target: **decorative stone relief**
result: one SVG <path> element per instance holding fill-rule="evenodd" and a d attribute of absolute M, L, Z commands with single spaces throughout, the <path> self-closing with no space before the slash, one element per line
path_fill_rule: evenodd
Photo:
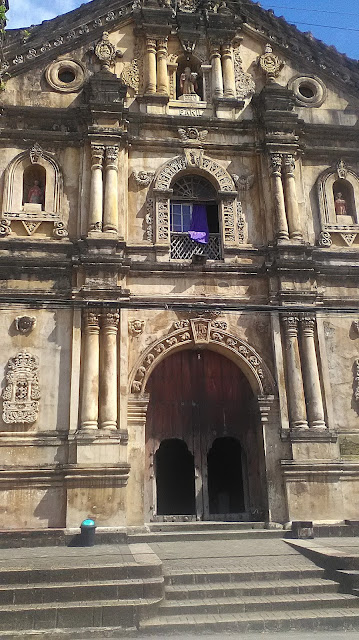
<path fill-rule="evenodd" d="M 235 213 L 236 215 L 235 206 L 235 200 L 226 200 L 222 202 L 222 213 L 224 232 L 224 237 L 225 243 L 231 244 L 235 243 L 236 239 L 235 220 Z"/>
<path fill-rule="evenodd" d="M 137 394 L 142 393 L 145 389 L 148 377 L 159 359 L 177 347 L 185 344 L 190 345 L 215 343 L 233 352 L 237 357 L 246 362 L 256 381 L 259 395 L 265 395 L 273 392 L 274 383 L 270 373 L 260 357 L 254 349 L 240 339 L 228 332 L 226 323 L 221 324 L 212 322 L 210 318 L 198 317 L 192 319 L 180 320 L 174 323 L 174 330 L 168 335 L 159 340 L 149 347 L 142 356 L 135 369 L 131 386 L 132 393 Z"/>
<path fill-rule="evenodd" d="M 359 359 L 356 359 L 354 365 L 354 399 L 359 402 Z"/>
<path fill-rule="evenodd" d="M 44 157 L 44 152 L 41 146 L 37 143 L 36 142 L 30 150 L 29 154 L 31 163 L 34 164 L 39 162 L 39 159 Z"/>
<path fill-rule="evenodd" d="M 132 336 L 138 336 L 142 334 L 145 326 L 145 321 L 141 320 L 132 320 L 128 322 L 129 330 L 129 334 Z"/>
<path fill-rule="evenodd" d="M 218 189 L 222 191 L 235 191 L 235 185 L 229 173 L 215 161 L 204 155 L 197 152 L 202 150 L 194 149 L 185 149 L 186 153 L 182 156 L 178 156 L 169 161 L 162 167 L 158 173 L 154 183 L 154 188 L 160 190 L 169 190 L 172 181 L 175 175 L 188 167 L 192 166 L 203 169 L 212 175 L 216 180 L 218 184 Z"/>
<path fill-rule="evenodd" d="M 29 333 L 35 328 L 36 324 L 36 319 L 35 317 L 27 316 L 19 316 L 15 319 L 15 323 L 16 329 L 19 333 L 23 334 L 27 334 Z"/>
<path fill-rule="evenodd" d="M 324 247 L 329 247 L 332 245 L 332 241 L 331 236 L 329 232 L 322 231 L 320 234 L 319 239 L 319 246 Z"/>
<path fill-rule="evenodd" d="M 54 223 L 53 236 L 59 239 L 67 238 L 69 234 L 67 229 L 65 223 L 61 221 L 58 221 Z"/>
<path fill-rule="evenodd" d="M 122 72 L 120 76 L 126 86 L 133 88 L 135 92 L 135 94 L 139 94 L 140 84 L 140 80 L 143 75 L 143 54 L 140 43 L 138 37 L 134 49 L 134 56 L 131 62 L 125 62 L 123 68 Z"/>
<path fill-rule="evenodd" d="M 253 184 L 254 186 L 255 176 L 253 175 L 242 175 L 240 176 L 236 174 L 232 174 L 232 176 L 233 180 L 239 191 L 246 191 L 252 188 Z"/>
<path fill-rule="evenodd" d="M 197 128 L 193 127 L 188 127 L 184 128 L 179 128 L 178 131 L 179 137 L 182 142 L 186 142 L 190 141 L 191 143 L 196 141 L 199 142 L 204 142 L 208 134 L 208 130 L 201 130 Z"/>
<path fill-rule="evenodd" d="M 195 12 L 198 5 L 198 0 L 178 0 L 177 5 L 178 9 L 182 12 L 189 13 L 193 13 Z"/>
<path fill-rule="evenodd" d="M 255 83 L 253 78 L 251 74 L 244 72 L 241 59 L 240 50 L 239 46 L 234 49 L 234 66 L 235 78 L 236 94 L 238 99 L 244 99 L 252 96 L 255 92 Z"/>
<path fill-rule="evenodd" d="M 242 245 L 245 241 L 244 231 L 245 227 L 245 219 L 241 202 L 237 201 L 237 215 L 238 237 L 238 242 Z"/>
<path fill-rule="evenodd" d="M 141 170 L 137 172 L 133 170 L 132 176 L 137 185 L 141 188 L 147 187 L 152 181 L 155 174 L 154 172 L 150 172 Z"/>
<path fill-rule="evenodd" d="M 156 200 L 157 216 L 157 239 L 161 241 L 162 240 L 168 241 L 169 237 L 169 200 L 164 198 L 160 198 Z"/>
<path fill-rule="evenodd" d="M 153 221 L 154 223 L 154 200 L 151 198 L 147 198 L 146 205 L 146 213 L 145 217 L 146 229 L 146 240 L 150 242 L 153 242 L 154 234 Z"/>
<path fill-rule="evenodd" d="M 110 42 L 109 37 L 109 33 L 106 31 L 104 31 L 101 40 L 97 44 L 94 51 L 95 55 L 101 63 L 101 69 L 109 70 L 114 63 L 117 57 L 122 57 L 122 52 L 117 50 L 114 45 Z"/>
<path fill-rule="evenodd" d="M 5 237 L 11 234 L 11 221 L 5 219 L 1 219 L 0 222 L 0 237 Z"/>
<path fill-rule="evenodd" d="M 355 320 L 354 322 L 353 320 L 352 326 L 356 334 L 359 336 L 359 320 Z"/>
<path fill-rule="evenodd" d="M 38 419 L 40 394 L 38 375 L 39 362 L 37 357 L 32 355 L 23 349 L 18 355 L 8 361 L 6 378 L 7 384 L 2 394 L 3 400 L 3 421 L 7 424 L 32 424 Z"/>
<path fill-rule="evenodd" d="M 279 76 L 280 72 L 284 66 L 284 61 L 283 61 L 273 53 L 272 46 L 268 43 L 265 48 L 265 52 L 259 58 L 258 62 L 260 67 L 266 76 L 269 82 L 272 82 Z"/>

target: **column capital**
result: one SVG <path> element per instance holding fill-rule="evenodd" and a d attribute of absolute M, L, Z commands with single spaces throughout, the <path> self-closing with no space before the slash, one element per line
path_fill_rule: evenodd
<path fill-rule="evenodd" d="M 315 314 L 302 314 L 300 317 L 300 322 L 303 333 L 309 337 L 314 335 L 314 332 L 316 323 L 316 319 Z"/>
<path fill-rule="evenodd" d="M 118 170 L 118 164 L 117 164 L 119 152 L 119 147 L 115 146 L 107 146 L 106 149 L 106 168 L 111 168 L 117 170 Z"/>
<path fill-rule="evenodd" d="M 282 315 L 281 320 L 287 334 L 289 336 L 295 337 L 298 333 L 298 329 L 299 317 L 297 316 L 292 315 L 288 314 L 290 315 Z"/>
<path fill-rule="evenodd" d="M 282 154 L 278 153 L 274 153 L 269 156 L 270 169 L 273 176 L 281 176 L 282 166 Z"/>
<path fill-rule="evenodd" d="M 113 329 L 117 331 L 119 322 L 119 314 L 116 310 L 111 311 L 113 310 L 101 314 L 101 325 L 105 328 L 109 328 Z"/>
<path fill-rule="evenodd" d="M 157 50 L 164 49 L 167 53 L 168 36 L 163 36 L 157 39 Z"/>
<path fill-rule="evenodd" d="M 283 162 L 285 173 L 288 175 L 293 175 L 295 170 L 296 163 L 296 159 L 294 155 L 292 154 L 285 154 L 281 157 L 283 157 Z"/>
<path fill-rule="evenodd" d="M 95 332 L 99 331 L 100 324 L 99 321 L 100 314 L 99 311 L 93 310 L 89 311 L 85 311 L 85 329 L 90 332 Z"/>
<path fill-rule="evenodd" d="M 146 36 L 146 45 L 148 50 L 152 50 L 153 48 L 154 52 L 156 50 L 157 42 L 155 37 L 153 36 Z"/>
<path fill-rule="evenodd" d="M 92 169 L 98 168 L 101 169 L 102 167 L 105 152 L 105 148 L 103 145 L 93 144 L 91 142 L 91 151 Z"/>
<path fill-rule="evenodd" d="M 210 40 L 210 55 L 212 56 L 216 56 L 220 55 L 221 43 L 219 40 Z"/>

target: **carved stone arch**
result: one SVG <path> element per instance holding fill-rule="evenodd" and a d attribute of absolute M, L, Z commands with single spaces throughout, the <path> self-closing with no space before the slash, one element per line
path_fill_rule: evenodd
<path fill-rule="evenodd" d="M 275 390 L 275 383 L 269 369 L 259 354 L 246 342 L 229 332 L 225 322 L 218 322 L 203 318 L 194 319 L 175 322 L 172 330 L 169 334 L 153 343 L 140 357 L 135 366 L 130 379 L 130 392 L 136 396 L 141 396 L 145 394 L 148 380 L 155 367 L 168 355 L 175 350 L 182 350 L 196 347 L 196 345 L 205 345 L 209 348 L 223 354 L 234 362 L 243 372 L 251 385 L 254 395 L 261 399 L 265 396 L 273 397 Z"/>
<path fill-rule="evenodd" d="M 222 238 L 222 244 L 224 248 L 235 247 L 244 242 L 243 227 L 243 214 L 241 204 L 238 199 L 238 194 L 232 176 L 220 165 L 214 160 L 205 155 L 203 149 L 197 148 L 186 148 L 183 154 L 169 160 L 159 168 L 154 179 L 153 190 L 155 205 L 155 243 L 164 247 L 169 247 L 170 241 L 170 201 L 172 194 L 172 186 L 176 179 L 185 173 L 196 173 L 201 175 L 214 185 L 217 192 L 219 204 L 219 215 Z"/>
<path fill-rule="evenodd" d="M 342 159 L 337 164 L 329 168 L 322 173 L 317 180 L 317 189 L 319 208 L 321 232 L 319 242 L 320 246 L 329 246 L 340 236 L 348 246 L 352 245 L 359 231 L 359 176 L 354 170 L 347 166 Z M 336 184 L 339 192 L 340 186 L 347 187 L 348 211 L 348 215 L 342 216 L 336 216 L 334 193 Z"/>
<path fill-rule="evenodd" d="M 23 201 L 23 177 L 25 169 L 32 165 L 38 165 L 44 168 L 46 172 L 45 203 L 44 214 L 54 218 L 60 218 L 63 183 L 62 174 L 59 165 L 52 154 L 44 150 L 36 143 L 32 148 L 17 155 L 9 164 L 5 172 L 4 196 L 2 210 L 3 215 L 12 214 L 20 214 L 24 212 Z"/>

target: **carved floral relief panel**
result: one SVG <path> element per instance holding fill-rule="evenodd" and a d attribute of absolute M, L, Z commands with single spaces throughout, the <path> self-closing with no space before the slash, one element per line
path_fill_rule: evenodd
<path fill-rule="evenodd" d="M 3 421 L 7 424 L 30 424 L 36 422 L 39 412 L 40 389 L 38 376 L 39 364 L 38 358 L 24 349 L 8 361 L 6 377 L 6 386 L 2 394 L 3 404 L 3 411 L 2 415 Z"/>

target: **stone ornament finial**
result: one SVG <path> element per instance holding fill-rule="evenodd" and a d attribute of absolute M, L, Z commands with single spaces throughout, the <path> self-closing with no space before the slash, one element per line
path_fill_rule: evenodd
<path fill-rule="evenodd" d="M 28 334 L 35 328 L 36 324 L 36 318 L 31 316 L 18 316 L 15 320 L 15 324 L 16 330 L 20 333 L 24 335 Z"/>
<path fill-rule="evenodd" d="M 273 51 L 272 46 L 268 43 L 265 48 L 265 52 L 259 58 L 258 62 L 261 69 L 267 77 L 268 82 L 273 82 L 279 76 L 280 72 L 284 66 L 284 61 L 274 54 Z"/>
<path fill-rule="evenodd" d="M 121 51 L 117 50 L 115 46 L 110 42 L 109 38 L 109 34 L 106 30 L 102 35 L 102 39 L 97 43 L 94 52 L 101 64 L 101 69 L 109 71 L 111 66 L 113 65 L 117 57 L 122 57 L 123 55 Z"/>

